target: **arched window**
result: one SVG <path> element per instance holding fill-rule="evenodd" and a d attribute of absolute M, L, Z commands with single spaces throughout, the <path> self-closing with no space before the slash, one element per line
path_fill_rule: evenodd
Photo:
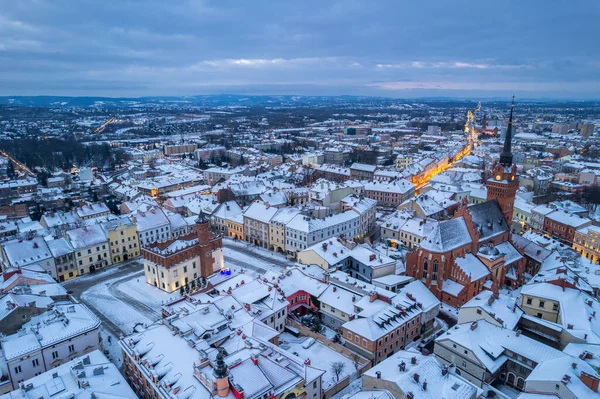
<path fill-rule="evenodd" d="M 426 258 L 423 263 L 423 270 L 426 271 L 428 270 L 428 261 Z"/>
<path fill-rule="evenodd" d="M 517 388 L 521 390 L 525 389 L 524 388 L 525 380 L 522 378 L 520 376 L 517 380 Z"/>
<path fill-rule="evenodd" d="M 438 278 L 438 267 L 439 263 L 437 259 L 433 261 L 432 279 L 435 280 L 439 279 Z"/>

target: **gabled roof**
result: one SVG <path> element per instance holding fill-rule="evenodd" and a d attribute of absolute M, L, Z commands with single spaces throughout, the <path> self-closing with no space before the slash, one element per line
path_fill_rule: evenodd
<path fill-rule="evenodd" d="M 473 221 L 480 233 L 480 241 L 483 242 L 500 234 L 510 231 L 497 200 L 489 200 L 482 203 L 468 206 L 468 209 Z"/>
<path fill-rule="evenodd" d="M 448 252 L 468 244 L 473 243 L 465 221 L 463 217 L 453 218 L 454 219 L 445 220 L 436 225 L 431 234 L 421 242 L 421 248 L 431 252 L 440 253 Z"/>

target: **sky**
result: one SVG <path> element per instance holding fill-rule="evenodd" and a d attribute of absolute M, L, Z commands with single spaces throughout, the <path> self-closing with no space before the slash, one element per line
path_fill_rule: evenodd
<path fill-rule="evenodd" d="M 149 0 L 0 0 L 0 95 L 52 95 L 125 97 L 230 93 L 234 94 L 351 95 L 400 97 L 507 97 L 514 94 L 522 98 L 600 99 L 600 0 L 507 0 L 501 1 L 435 0 L 342 0 L 219 0 L 215 1 Z"/>

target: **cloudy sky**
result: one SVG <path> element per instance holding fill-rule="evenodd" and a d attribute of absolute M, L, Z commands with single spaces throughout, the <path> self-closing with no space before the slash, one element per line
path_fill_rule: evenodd
<path fill-rule="evenodd" d="M 376 95 L 399 97 L 437 96 L 481 97 L 517 95 L 523 98 L 600 98 L 600 0 L 506 0 L 502 1 L 468 0 L 342 0 L 240 0 L 194 1 L 168 0 L 0 0 L 0 95 L 77 95 L 128 96 L 233 93 L 245 94 Z"/>

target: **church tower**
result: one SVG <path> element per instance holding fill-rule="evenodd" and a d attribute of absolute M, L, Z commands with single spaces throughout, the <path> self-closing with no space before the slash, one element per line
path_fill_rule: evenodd
<path fill-rule="evenodd" d="M 513 164 L 513 155 L 511 151 L 511 145 L 513 130 L 514 95 L 513 97 L 508 125 L 502 153 L 500 156 L 499 162 L 495 163 L 492 169 L 492 177 L 486 181 L 487 193 L 487 200 L 491 200 L 495 199 L 498 201 L 507 224 L 510 226 L 512 221 L 514 202 L 517 190 L 519 186 L 517 175 L 517 169 L 515 164 Z"/>

